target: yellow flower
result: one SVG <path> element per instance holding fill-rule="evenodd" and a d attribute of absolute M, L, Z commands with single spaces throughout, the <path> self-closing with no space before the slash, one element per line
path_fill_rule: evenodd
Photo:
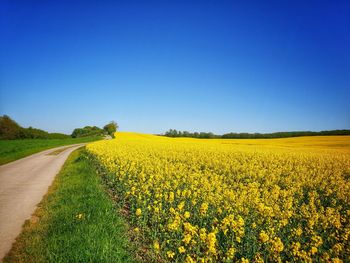
<path fill-rule="evenodd" d="M 154 250 L 157 252 L 159 252 L 160 248 L 159 242 L 157 241 L 155 241 L 153 245 Z"/>
<path fill-rule="evenodd" d="M 169 201 L 171 204 L 174 200 L 174 194 L 175 193 L 171 192 L 169 194 Z"/>
<path fill-rule="evenodd" d="M 169 250 L 170 251 L 166 251 L 168 252 L 166 253 L 168 258 L 172 258 L 170 259 L 174 258 L 175 254 L 174 252 Z"/>
<path fill-rule="evenodd" d="M 186 244 L 189 244 L 192 238 L 193 237 L 189 234 L 185 234 L 185 235 L 182 241 Z"/>
<path fill-rule="evenodd" d="M 139 208 L 137 208 L 135 214 L 137 216 L 141 216 L 142 212 L 143 211 Z"/>
<path fill-rule="evenodd" d="M 168 224 L 168 229 L 171 231 L 175 231 L 179 229 L 180 223 L 181 222 L 179 217 L 176 217 L 173 221 L 173 222 Z"/>
<path fill-rule="evenodd" d="M 317 253 L 318 251 L 319 250 L 315 247 L 312 247 L 310 250 L 310 254 L 313 255 Z"/>
<path fill-rule="evenodd" d="M 217 253 L 216 248 L 216 242 L 217 242 L 216 238 L 216 234 L 212 232 L 207 235 L 207 242 L 208 252 L 212 254 L 216 254 Z"/>
<path fill-rule="evenodd" d="M 79 219 L 83 219 L 84 218 L 84 214 L 82 213 L 80 213 L 76 215 L 76 218 Z"/>
<path fill-rule="evenodd" d="M 254 263 L 264 263 L 264 260 L 261 254 L 257 253 L 259 254 L 256 254 L 253 260 Z"/>
<path fill-rule="evenodd" d="M 206 229 L 205 228 L 201 228 L 199 232 L 200 234 L 200 238 L 204 243 L 206 241 L 207 237 Z"/>
<path fill-rule="evenodd" d="M 294 242 L 296 243 L 293 243 L 291 247 L 292 249 L 292 253 L 295 257 L 296 256 L 299 254 L 300 247 L 301 249 L 301 244 L 298 242 Z"/>
<path fill-rule="evenodd" d="M 184 216 L 186 219 L 190 218 L 190 212 L 186 211 L 184 214 Z"/>
<path fill-rule="evenodd" d="M 182 201 L 178 206 L 178 210 L 181 211 L 182 211 L 185 205 L 185 202 Z"/>
<path fill-rule="evenodd" d="M 302 230 L 299 226 L 295 231 L 296 235 L 299 236 L 304 232 Z"/>
<path fill-rule="evenodd" d="M 339 243 L 337 243 L 333 246 L 333 250 L 338 253 L 343 250 L 343 245 Z"/>
<path fill-rule="evenodd" d="M 262 230 L 259 235 L 259 240 L 260 238 L 261 242 L 266 243 L 269 239 L 269 237 L 267 233 L 263 230 Z"/>
<path fill-rule="evenodd" d="M 284 250 L 284 246 L 280 238 L 279 237 L 275 237 L 272 242 L 272 247 L 275 252 L 278 253 L 282 252 Z"/>
<path fill-rule="evenodd" d="M 200 208 L 200 211 L 201 215 L 205 215 L 207 212 L 208 208 L 208 204 L 204 202 L 204 204 L 203 202 Z"/>
<path fill-rule="evenodd" d="M 236 249 L 232 247 L 230 248 L 229 248 L 226 254 L 227 258 L 229 259 L 233 259 L 236 252 Z"/>
<path fill-rule="evenodd" d="M 187 255 L 186 258 L 185 262 L 188 263 L 195 263 L 195 262 L 194 258 L 193 260 L 191 256 Z"/>
<path fill-rule="evenodd" d="M 178 249 L 179 253 L 185 253 L 186 251 L 186 249 L 182 246 L 181 245 Z"/>
<path fill-rule="evenodd" d="M 315 235 L 316 236 L 312 236 L 312 239 L 314 246 L 318 247 L 322 245 L 323 243 L 322 237 Z"/>

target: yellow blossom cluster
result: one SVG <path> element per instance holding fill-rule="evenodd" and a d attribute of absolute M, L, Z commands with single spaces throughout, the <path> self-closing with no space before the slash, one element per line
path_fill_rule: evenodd
<path fill-rule="evenodd" d="M 346 262 L 350 261 L 350 136 L 334 136 L 255 140 L 168 138 L 159 136 L 131 133 L 117 133 L 114 140 L 93 142 L 87 146 L 87 150 L 109 175 L 108 180 L 113 190 L 129 205 L 131 222 L 137 230 L 154 242 L 148 245 L 164 261 L 175 262 L 270 262 L 291 261 L 306 262 L 321 261 Z"/>

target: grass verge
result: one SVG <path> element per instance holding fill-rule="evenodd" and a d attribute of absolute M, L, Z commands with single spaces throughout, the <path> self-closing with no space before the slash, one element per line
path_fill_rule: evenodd
<path fill-rule="evenodd" d="M 31 220 L 27 220 L 21 233 L 9 253 L 5 258 L 3 262 L 133 262 L 133 249 L 127 238 L 127 227 L 124 221 L 116 212 L 113 202 L 105 191 L 100 177 L 96 176 L 95 169 L 84 156 L 84 149 L 79 149 L 71 154 L 46 195 L 40 203 Z"/>
<path fill-rule="evenodd" d="M 60 146 L 93 141 L 101 139 L 101 137 L 84 137 L 80 138 L 56 139 L 34 139 L 12 140 L 0 140 L 0 165 L 13 161 L 44 150 Z"/>

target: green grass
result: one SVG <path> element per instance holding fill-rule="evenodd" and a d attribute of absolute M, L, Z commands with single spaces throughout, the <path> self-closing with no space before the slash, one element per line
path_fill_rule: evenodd
<path fill-rule="evenodd" d="M 127 226 L 116 210 L 111 199 L 105 190 L 101 178 L 96 175 L 95 169 L 84 156 L 84 148 L 73 152 L 56 178 L 53 184 L 30 220 L 25 223 L 24 228 L 8 255 L 4 258 L 4 262 L 129 262 L 133 262 L 131 248 L 127 236 Z"/>
<path fill-rule="evenodd" d="M 60 146 L 68 145 L 73 144 L 94 141 L 102 138 L 100 137 L 84 137 L 80 138 L 56 139 L 34 139 L 12 140 L 0 140 L 0 165 L 22 158 L 40 151 Z"/>

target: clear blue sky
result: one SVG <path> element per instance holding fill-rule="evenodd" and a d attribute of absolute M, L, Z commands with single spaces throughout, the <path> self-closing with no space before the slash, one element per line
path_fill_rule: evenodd
<path fill-rule="evenodd" d="M 214 1 L 52 1 L 36 0 L 31 1 L 1 0 L 0 5 L 0 114 L 8 114 L 24 126 L 31 126 L 51 131 L 70 133 L 73 128 L 88 125 L 103 125 L 113 119 L 120 124 L 121 130 L 151 133 L 161 133 L 171 128 L 193 131 L 211 131 L 218 134 L 228 132 L 263 132 L 301 130 L 320 130 L 350 128 L 350 1 Z"/>

